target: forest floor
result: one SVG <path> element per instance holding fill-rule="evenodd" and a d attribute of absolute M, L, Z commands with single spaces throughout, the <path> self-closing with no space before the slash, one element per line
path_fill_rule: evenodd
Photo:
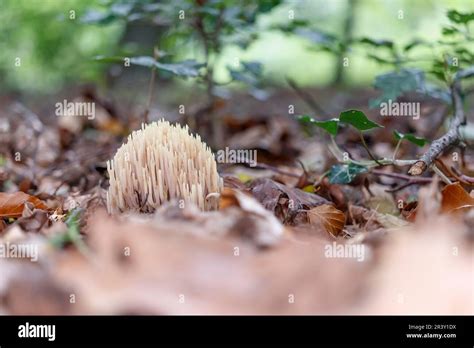
<path fill-rule="evenodd" d="M 326 135 L 316 131 L 309 135 L 288 112 L 289 105 L 295 105 L 295 114 L 310 112 L 292 91 L 279 91 L 267 101 L 259 102 L 240 95 L 215 107 L 223 122 L 226 142 L 218 148 L 258 150 L 257 167 L 220 163 L 218 167 L 226 188 L 221 196 L 221 210 L 203 213 L 190 205 L 181 210 L 172 201 L 151 215 L 127 214 L 112 217 L 106 211 L 107 164 L 130 131 L 140 127 L 142 110 L 87 90 L 70 99 L 96 102 L 95 118 L 56 117 L 49 101 L 39 100 L 26 106 L 15 97 L 0 97 L 0 273 L 0 313 L 7 314 L 473 314 L 474 191 L 472 185 L 446 184 L 430 170 L 415 180 L 407 175 L 408 168 L 383 167 L 361 174 L 350 184 L 333 184 L 323 174 L 337 162 L 328 149 Z M 370 91 L 336 91 L 327 89 L 310 91 L 331 118 L 346 109 L 359 109 L 386 127 L 367 136 L 366 140 L 372 152 L 381 157 L 390 157 L 394 150 L 393 129 L 435 140 L 447 109 L 437 102 L 422 103 L 420 119 L 389 117 L 382 119 L 366 107 Z M 356 133 L 345 127 L 336 138 L 339 147 L 357 159 L 368 157 Z M 447 168 L 454 166 L 468 176 L 474 175 L 474 150 L 469 145 L 459 161 L 449 151 L 440 159 Z M 398 152 L 399 158 L 417 158 L 423 151 L 410 143 L 403 143 Z M 150 109 L 150 119 L 168 118 L 180 120 L 176 109 Z M 32 248 L 30 258 L 15 256 L 13 252 L 20 245 Z M 57 102 L 64 99 L 62 95 L 51 99 Z"/>

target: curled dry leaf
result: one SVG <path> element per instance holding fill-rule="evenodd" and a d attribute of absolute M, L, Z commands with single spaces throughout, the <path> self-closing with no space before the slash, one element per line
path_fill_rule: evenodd
<path fill-rule="evenodd" d="M 35 209 L 30 216 L 24 216 L 18 219 L 18 223 L 23 230 L 29 232 L 37 232 L 41 230 L 44 225 L 48 223 L 48 214 L 45 210 Z"/>
<path fill-rule="evenodd" d="M 284 228 L 275 216 L 267 210 L 253 197 L 240 191 L 228 188 L 224 188 L 221 194 L 221 199 L 219 205 L 221 210 L 225 209 L 229 209 L 233 207 L 239 207 L 244 214 L 236 225 L 240 226 L 245 233 L 251 232 L 250 236 L 258 246 L 267 246 L 275 244 L 280 239 L 284 232 Z"/>
<path fill-rule="evenodd" d="M 45 203 L 39 199 L 35 197 L 22 192 L 6 193 L 0 192 L 0 218 L 17 218 L 22 216 L 25 204 L 28 202 L 32 204 L 34 208 L 44 210 L 48 209 Z"/>
<path fill-rule="evenodd" d="M 267 209 L 273 212 L 281 221 L 290 222 L 294 221 L 297 214 L 301 209 L 309 209 L 324 204 L 329 204 L 330 202 L 321 196 L 295 188 L 288 187 L 270 179 L 262 178 L 254 181 L 251 185 L 251 192 L 256 199 Z"/>
<path fill-rule="evenodd" d="M 345 224 L 346 218 L 344 213 L 333 206 L 328 204 L 324 204 L 317 207 L 310 209 L 307 213 L 308 219 L 311 225 L 321 226 L 329 233 L 336 238 L 340 234 Z"/>
<path fill-rule="evenodd" d="M 466 190 L 461 186 L 459 182 L 455 182 L 457 183 L 450 184 L 444 187 L 442 190 L 441 211 L 444 213 L 450 213 L 462 209 L 468 209 L 474 207 L 474 198 L 470 196 Z"/>

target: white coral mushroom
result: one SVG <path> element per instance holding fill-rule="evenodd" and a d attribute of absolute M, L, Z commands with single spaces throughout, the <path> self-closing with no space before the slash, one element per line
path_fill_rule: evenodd
<path fill-rule="evenodd" d="M 224 183 L 217 173 L 217 165 L 213 154 L 207 145 L 202 142 L 199 135 L 194 136 L 190 134 L 187 126 L 173 125 L 166 121 L 161 120 L 147 125 L 142 125 L 142 129 L 133 132 L 119 149 L 112 160 L 107 162 L 107 167 L 110 179 L 110 185 L 107 195 L 107 205 L 109 213 L 115 213 L 127 211 L 135 211 L 151 213 L 164 202 L 174 199 L 182 200 L 196 204 L 202 210 L 213 210 L 218 208 L 218 202 L 213 193 L 219 193 Z"/>

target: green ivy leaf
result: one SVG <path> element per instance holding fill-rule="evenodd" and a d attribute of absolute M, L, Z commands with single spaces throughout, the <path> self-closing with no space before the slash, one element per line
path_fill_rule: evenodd
<path fill-rule="evenodd" d="M 415 69 L 404 69 L 380 75 L 375 78 L 374 87 L 376 89 L 382 91 L 382 95 L 379 97 L 370 101 L 369 104 L 370 108 L 379 107 L 381 103 L 387 102 L 389 100 L 396 101 L 397 98 L 406 92 L 409 92 L 422 89 L 424 85 L 424 74 L 421 70 Z"/>
<path fill-rule="evenodd" d="M 428 140 L 422 137 L 418 137 L 412 134 L 404 134 L 394 130 L 393 133 L 396 140 L 402 140 L 400 139 L 406 140 L 420 147 L 423 147 L 427 142 L 428 144 Z"/>
<path fill-rule="evenodd" d="M 364 166 L 359 165 L 352 163 L 348 164 L 337 164 L 332 166 L 330 170 L 329 176 L 329 180 L 331 184 L 347 184 L 351 182 L 356 178 L 358 174 L 363 173 L 369 170 Z"/>
<path fill-rule="evenodd" d="M 366 115 L 362 111 L 356 110 L 348 110 L 341 113 L 339 118 L 340 122 L 343 122 L 351 125 L 360 131 L 364 131 L 369 130 L 375 128 L 383 128 L 383 126 L 376 123 L 368 119 Z"/>
<path fill-rule="evenodd" d="M 339 119 L 335 118 L 329 120 L 323 121 L 316 120 L 311 117 L 307 115 L 301 115 L 297 117 L 299 122 L 309 124 L 307 123 L 312 124 L 318 127 L 323 129 L 327 132 L 333 136 L 336 136 L 338 132 Z"/>
<path fill-rule="evenodd" d="M 442 27 L 442 34 L 445 36 L 451 36 L 455 35 L 460 34 L 460 30 L 455 27 L 452 26 Z"/>
<path fill-rule="evenodd" d="M 447 16 L 450 20 L 452 22 L 459 24 L 466 24 L 474 20 L 474 12 L 466 13 L 462 13 L 455 10 L 450 10 L 447 12 Z"/>

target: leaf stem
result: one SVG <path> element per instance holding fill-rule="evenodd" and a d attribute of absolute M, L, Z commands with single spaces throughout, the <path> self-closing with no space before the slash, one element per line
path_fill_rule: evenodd
<path fill-rule="evenodd" d="M 398 141 L 393 153 L 392 160 L 394 161 L 396 160 L 396 156 L 399 150 L 402 140 L 402 139 L 401 137 Z"/>
<path fill-rule="evenodd" d="M 366 150 L 370 158 L 374 161 L 379 165 L 382 165 L 374 156 L 371 152 L 366 142 L 365 141 L 364 137 L 362 133 L 363 132 L 359 132 L 360 137 L 362 144 Z"/>
<path fill-rule="evenodd" d="M 328 145 L 329 149 L 336 159 L 341 163 L 347 164 L 351 163 L 363 166 L 370 167 L 384 166 L 388 165 L 401 166 L 410 166 L 414 164 L 418 160 L 403 160 L 389 159 L 385 158 L 375 161 L 363 160 L 357 161 L 352 159 L 344 160 L 343 152 L 337 144 L 334 137 L 330 136 L 331 143 Z"/>

